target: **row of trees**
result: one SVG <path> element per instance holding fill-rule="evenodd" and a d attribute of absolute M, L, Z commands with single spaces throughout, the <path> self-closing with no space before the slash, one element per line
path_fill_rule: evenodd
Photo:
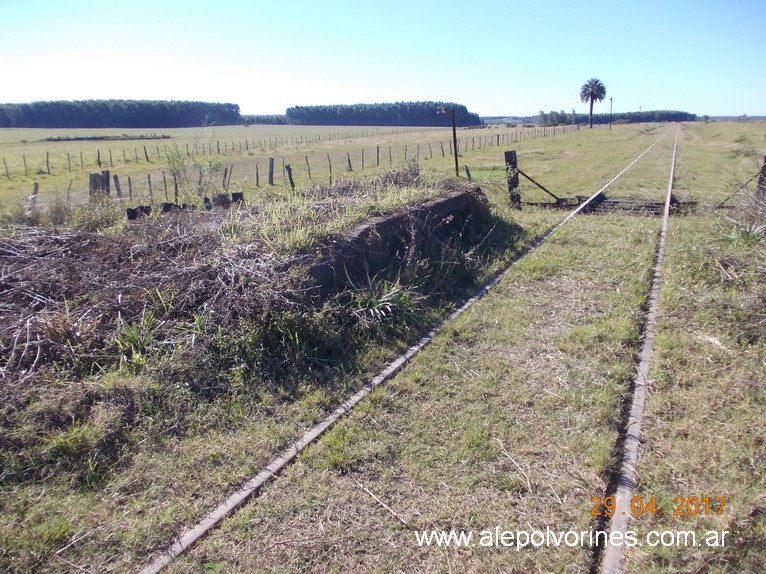
<path fill-rule="evenodd" d="M 292 124 L 309 125 L 380 125 L 403 126 L 452 126 L 452 112 L 454 111 L 457 126 L 475 126 L 484 124 L 477 114 L 468 112 L 466 106 L 452 103 L 425 101 L 426 102 L 404 102 L 348 105 L 298 106 L 286 109 L 287 122 Z"/>
<path fill-rule="evenodd" d="M 617 113 L 611 115 L 611 122 L 628 123 L 697 121 L 697 115 L 688 112 L 667 110 L 653 110 L 637 112 Z M 590 122 L 589 114 L 577 114 L 574 110 L 570 113 L 555 111 L 545 112 L 541 110 L 538 114 L 538 124 L 544 126 L 575 124 L 584 124 Z M 610 113 L 594 114 L 591 119 L 594 124 L 607 124 L 610 120 Z"/>
<path fill-rule="evenodd" d="M 269 115 L 245 115 L 241 115 L 242 123 L 246 125 L 258 124 L 273 125 L 279 125 L 288 124 L 286 115 L 277 115 L 273 114 Z"/>
<path fill-rule="evenodd" d="M 0 127 L 63 128 L 102 128 L 106 127 L 143 128 L 197 127 L 206 124 L 228 125 L 242 123 L 238 105 L 229 103 L 215 103 L 188 101 L 110 100 L 83 100 L 81 101 L 46 101 L 18 104 L 0 104 Z"/>
<path fill-rule="evenodd" d="M 82 100 L 78 101 L 45 101 L 16 104 L 0 104 L 0 127 L 23 128 L 102 128 L 107 127 L 130 128 L 153 128 L 192 127 L 208 124 L 227 125 L 246 123 L 320 125 L 381 125 L 404 126 L 451 126 L 453 110 L 458 126 L 475 126 L 484 124 L 477 114 L 468 112 L 467 108 L 461 104 L 438 102 L 404 102 L 348 105 L 299 106 L 288 108 L 285 115 L 241 115 L 238 104 L 185 101 L 113 100 Z"/>

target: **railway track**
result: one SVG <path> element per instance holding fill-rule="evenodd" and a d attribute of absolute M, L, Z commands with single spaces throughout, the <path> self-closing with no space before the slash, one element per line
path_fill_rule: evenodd
<path fill-rule="evenodd" d="M 356 407 L 374 390 L 390 379 L 404 367 L 413 357 L 430 344 L 433 338 L 462 315 L 506 277 L 515 266 L 549 239 L 580 213 L 587 212 L 594 202 L 603 197 L 607 189 L 665 138 L 664 134 L 652 144 L 600 189 L 534 240 L 523 254 L 508 268 L 483 287 L 442 323 L 410 348 L 376 376 L 367 382 L 361 390 L 351 396 L 333 412 L 292 444 L 197 524 L 188 529 L 171 545 L 151 561 L 140 573 L 147 574 L 158 572 L 173 562 L 213 529 L 227 516 L 260 490 L 271 480 L 297 459 L 298 455 Z M 617 480 L 606 490 L 620 492 L 618 485 L 634 483 L 635 471 L 646 380 L 651 353 L 651 342 L 656 319 L 662 263 L 672 194 L 673 172 L 672 168 L 666 201 L 663 205 L 663 220 L 654 272 L 654 277 L 650 299 L 650 310 L 646 322 L 645 348 L 648 340 L 649 352 L 642 352 L 639 378 L 636 382 L 630 419 L 624 422 L 620 441 L 624 443 L 623 465 Z M 603 557 L 599 554 L 594 555 L 593 570 L 603 567 L 603 573 L 620 572 L 621 555 L 608 553 Z M 615 531 L 626 528 L 626 524 L 615 521 L 609 526 Z M 630 500 L 630 490 L 619 494 L 621 500 Z M 673 155 L 674 166 L 678 136 L 677 132 Z"/>
<path fill-rule="evenodd" d="M 642 425 L 645 411 L 646 395 L 657 327 L 663 272 L 663 264 L 667 242 L 668 226 L 672 203 L 674 179 L 678 145 L 678 130 L 675 141 L 659 239 L 653 272 L 648 311 L 644 328 L 640 360 L 632 391 L 632 398 L 629 416 L 621 433 L 622 451 L 621 467 L 606 491 L 615 497 L 615 512 L 612 516 L 610 528 L 612 534 L 618 533 L 624 538 L 630 521 L 633 496 L 637 484 L 639 451 Z M 623 570 L 623 545 L 610 545 L 605 548 L 601 570 L 602 574 L 620 574 Z M 598 556 L 594 562 L 598 562 Z"/>

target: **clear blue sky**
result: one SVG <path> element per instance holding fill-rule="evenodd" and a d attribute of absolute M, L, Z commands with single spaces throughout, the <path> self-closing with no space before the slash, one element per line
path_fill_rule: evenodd
<path fill-rule="evenodd" d="M 595 112 L 608 112 L 611 96 L 615 112 L 672 108 L 707 115 L 766 115 L 766 0 L 605 0 L 589 1 L 502 0 L 442 1 L 421 0 L 204 0 L 130 0 L 122 3 L 99 0 L 0 0 L 0 102 L 91 99 L 168 99 L 239 103 L 242 113 L 280 113 L 294 105 L 431 100 L 459 102 L 480 115 L 535 115 L 540 110 L 588 111 L 579 100 L 579 87 L 592 76 L 601 79 L 607 87 L 607 101 L 596 105 Z"/>

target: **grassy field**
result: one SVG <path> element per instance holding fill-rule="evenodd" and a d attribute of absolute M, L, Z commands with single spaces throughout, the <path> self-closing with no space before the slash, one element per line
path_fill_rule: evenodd
<path fill-rule="evenodd" d="M 172 176 L 168 164 L 168 154 L 177 150 L 187 163 L 215 173 L 215 187 L 220 188 L 224 168 L 232 168 L 231 189 L 255 193 L 268 185 L 268 158 L 275 159 L 275 187 L 288 188 L 288 178 L 283 165 L 291 165 L 296 183 L 300 185 L 328 183 L 332 172 L 332 178 L 368 176 L 403 166 L 408 160 L 417 159 L 425 171 L 436 174 L 448 174 L 455 168 L 451 152 L 451 130 L 436 128 L 342 127 L 326 126 L 224 126 L 201 129 L 133 130 L 106 129 L 96 130 L 0 130 L 0 154 L 6 161 L 9 177 L 0 171 L 0 209 L 9 209 L 26 200 L 35 181 L 40 184 L 40 202 L 49 202 L 56 196 L 82 201 L 88 199 L 88 173 L 109 169 L 120 177 L 124 197 L 128 195 L 127 176 L 131 177 L 135 200 L 148 200 L 148 174 L 153 179 L 153 196 L 156 201 L 165 201 L 163 172 L 169 182 L 169 199 L 173 196 Z M 502 167 L 502 148 L 498 148 L 498 143 L 542 137 L 542 130 L 492 126 L 484 129 L 460 129 L 461 173 L 470 158 L 487 155 L 486 148 L 490 146 Z M 123 135 L 134 137 L 170 135 L 169 139 L 142 139 L 119 141 L 45 141 L 45 138 L 106 137 Z M 554 128 L 547 128 L 549 137 Z"/>
<path fill-rule="evenodd" d="M 659 220 L 611 215 L 578 218 L 515 267 L 493 292 L 451 325 L 398 376 L 301 456 L 298 462 L 167 571 L 176 572 L 391 572 L 585 572 L 594 565 L 591 548 L 419 547 L 414 533 L 435 530 L 586 530 L 595 525 L 591 497 L 603 495 L 617 460 L 615 446 L 638 347 Z M 3 459 L 0 567 L 10 572 L 135 571 L 317 420 L 417 335 L 417 325 L 445 316 L 449 303 L 427 313 L 412 300 L 390 299 L 402 289 L 389 281 L 382 293 L 369 286 L 352 295 L 352 305 L 376 316 L 382 298 L 420 316 L 409 328 L 392 324 L 365 334 L 367 342 L 349 370 L 318 368 L 310 354 L 282 339 L 293 354 L 280 365 L 291 378 L 290 361 L 313 365 L 290 384 L 259 379 L 243 365 L 227 365 L 231 392 L 204 397 L 185 387 L 161 363 L 139 366 L 138 357 L 83 377 L 63 368 L 52 371 L 35 402 L 23 406 L 27 422 L 2 431 L 9 446 L 29 438 L 47 412 L 75 413 L 42 433 L 40 454 L 62 460 L 74 452 L 82 466 L 61 465 L 25 480 L 9 478 L 10 459 Z M 681 125 L 675 195 L 701 203 L 697 214 L 672 220 L 660 329 L 649 399 L 639 494 L 671 510 L 674 496 L 728 496 L 722 516 L 640 517 L 633 526 L 642 533 L 651 527 L 732 530 L 730 544 L 722 548 L 635 548 L 628 550 L 628 572 L 762 572 L 764 526 L 764 291 L 764 233 L 743 192 L 730 201 L 739 209 L 715 213 L 711 209 L 757 172 L 766 137 L 764 124 L 714 123 Z M 534 236 L 563 215 L 547 210 L 512 211 L 508 207 L 502 149 L 518 149 L 520 167 L 561 196 L 590 195 L 651 144 L 659 142 L 608 194 L 662 198 L 667 183 L 675 126 L 626 125 L 528 139 L 505 146 L 475 146 L 478 139 L 517 131 L 506 127 L 459 132 L 469 143 L 460 156 L 488 197 L 496 226 L 524 230 L 483 258 L 470 250 L 461 256 L 480 282 L 502 267 Z M 308 212 L 318 196 L 300 192 L 292 197 L 283 183 L 268 191 L 238 179 L 260 154 L 238 156 L 233 179 L 244 189 L 256 218 L 219 222 L 220 245 L 209 257 L 221 270 L 242 271 L 232 253 L 260 260 L 248 246 L 259 233 L 258 216 L 278 229 L 296 219 L 296 197 Z M 448 142 L 448 130 L 370 134 L 295 145 L 291 157 L 333 154 L 334 175 L 373 176 L 377 170 L 344 172 L 345 154 L 379 145 L 399 150 L 398 167 L 420 142 L 419 169 L 429 178 L 454 174 L 451 157 L 433 142 Z M 346 299 L 336 306 L 290 314 L 280 328 L 302 324 L 333 338 L 321 325 L 351 308 Z M 119 425 L 124 425 L 117 462 L 105 473 L 86 469 Z M 381 210 L 382 194 L 367 192 L 345 224 Z M 138 292 L 160 319 L 183 299 Z M 124 238 L 126 223 L 117 220 L 99 231 L 105 237 Z M 307 136 L 274 126 L 250 138 Z M 395 206 L 427 188 L 390 190 Z M 521 183 L 524 199 L 547 200 L 532 184 Z M 283 257 L 306 243 L 286 233 Z M 26 145 L 3 132 L 3 154 Z M 202 336 L 203 323 L 188 322 L 182 337 Z M 228 332 L 227 345 L 253 335 L 247 330 Z M 240 132 L 217 128 L 213 137 L 234 140 Z M 364 128 L 337 129 L 336 134 L 362 133 Z M 512 236 L 487 234 L 487 243 Z M 194 249 L 186 231 L 183 250 Z"/>

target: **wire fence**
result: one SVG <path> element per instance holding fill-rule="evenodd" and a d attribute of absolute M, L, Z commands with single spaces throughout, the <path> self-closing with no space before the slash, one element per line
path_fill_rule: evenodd
<path fill-rule="evenodd" d="M 440 160 L 454 156 L 452 139 L 419 142 L 371 145 L 363 139 L 381 135 L 364 132 L 351 132 L 241 140 L 208 140 L 182 144 L 150 144 L 138 146 L 90 150 L 86 152 L 59 151 L 32 158 L 25 155 L 10 162 L 3 156 L 4 175 L 7 180 L 30 186 L 27 202 L 44 203 L 55 197 L 84 200 L 95 194 L 133 202 L 177 201 L 179 192 L 204 194 L 229 191 L 232 186 L 239 189 L 254 183 L 256 187 L 310 185 L 332 183 L 334 179 L 382 170 L 394 169 L 411 161 Z M 457 141 L 458 155 L 578 131 L 579 125 L 525 128 L 497 133 L 463 133 Z M 183 181 L 178 181 L 167 163 L 172 154 L 185 170 L 199 172 L 195 174 L 186 173 Z M 103 180 L 94 182 L 94 175 L 100 175 Z M 42 181 L 30 182 L 37 174 Z"/>

